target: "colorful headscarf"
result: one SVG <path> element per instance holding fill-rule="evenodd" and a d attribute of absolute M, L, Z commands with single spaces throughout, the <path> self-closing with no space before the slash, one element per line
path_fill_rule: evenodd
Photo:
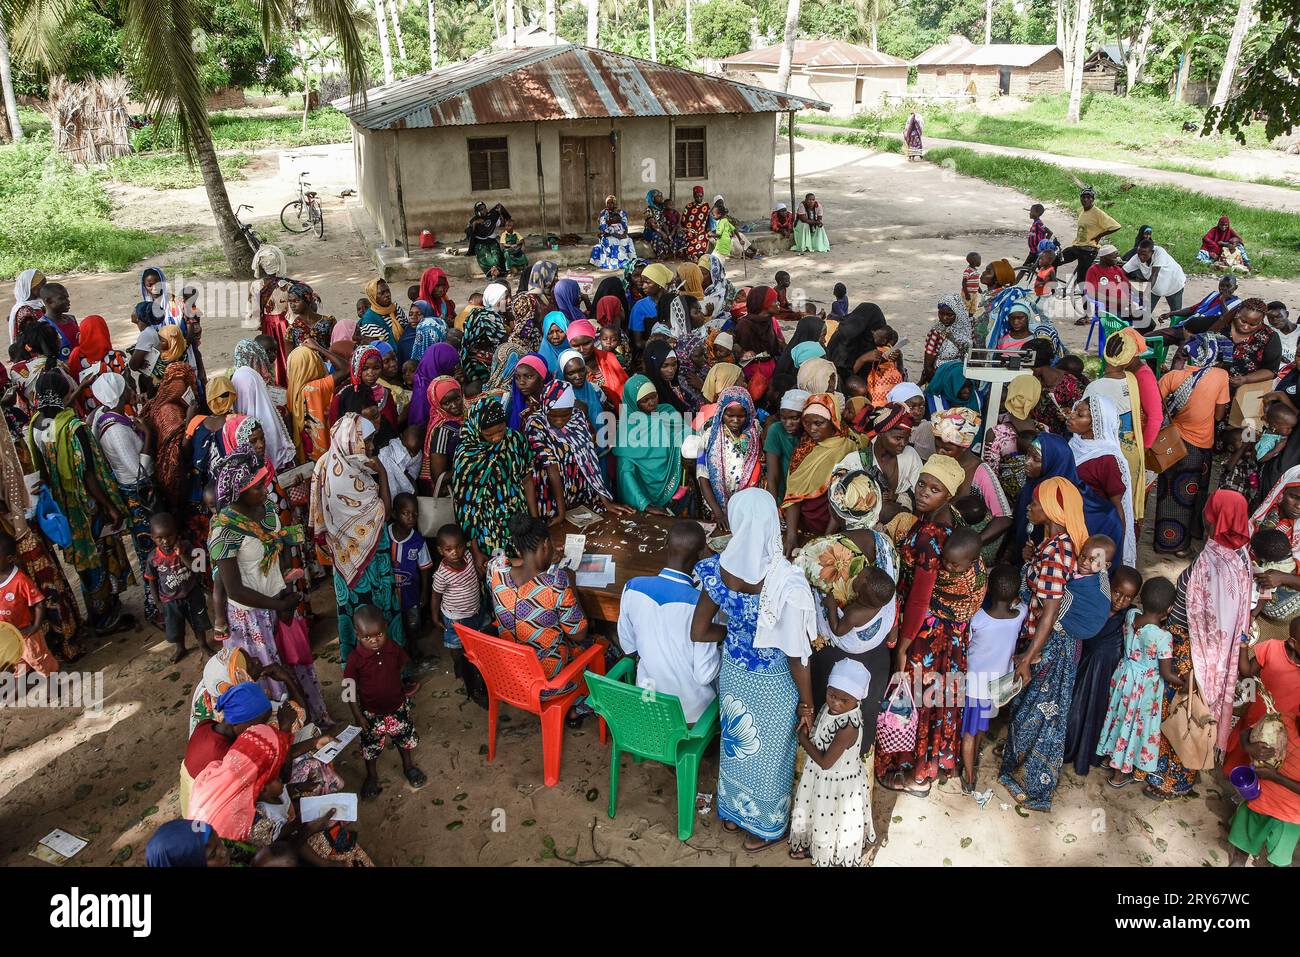
<path fill-rule="evenodd" d="M 960 295 L 953 293 L 942 295 L 938 300 L 938 306 L 946 307 L 955 314 L 956 320 L 946 328 L 947 336 L 942 342 L 936 361 L 940 363 L 951 360 L 960 359 L 973 346 L 973 323 L 965 304 Z"/>
<path fill-rule="evenodd" d="M 684 295 L 690 296 L 698 300 L 704 298 L 703 276 L 699 266 L 693 262 L 683 262 L 677 266 L 677 274 L 681 283 L 679 292 Z"/>
<path fill-rule="evenodd" d="M 1082 400 L 1088 402 L 1092 425 L 1093 439 L 1085 439 L 1078 435 L 1071 436 L 1069 442 L 1076 469 L 1093 459 L 1109 456 L 1114 460 L 1126 489 L 1122 498 L 1125 530 L 1136 529 L 1132 493 L 1134 482 L 1127 459 L 1120 443 L 1120 422 L 1118 410 L 1113 400 L 1099 393 L 1095 393 Z M 1135 568 L 1137 556 L 1136 534 L 1126 534 L 1119 544 L 1123 563 Z"/>
<path fill-rule="evenodd" d="M 265 724 L 257 724 L 240 733 L 222 760 L 213 762 L 195 778 L 191 790 L 189 813 L 193 819 L 209 824 L 224 839 L 242 841 L 250 836 L 256 815 L 256 802 L 269 781 L 278 774 L 287 756 L 292 736 Z"/>
<path fill-rule="evenodd" d="M 408 410 L 408 422 L 413 425 L 424 425 L 432 411 L 427 401 L 429 385 L 437 378 L 451 375 L 460 363 L 460 357 L 455 347 L 445 342 L 438 342 L 426 351 L 419 361 L 414 379 L 412 394 Z"/>
<path fill-rule="evenodd" d="M 859 470 L 836 472 L 828 490 L 828 500 L 831 508 L 840 519 L 846 530 L 852 531 L 872 528 L 878 520 L 883 506 L 883 498 L 879 486 L 866 471 Z"/>
<path fill-rule="evenodd" d="M 520 429 L 529 410 L 528 398 L 521 392 L 513 372 L 510 377 L 510 390 L 508 402 L 508 425 L 513 430 Z M 546 384 L 551 378 L 549 368 L 544 358 L 539 353 L 529 353 L 519 359 L 515 366 L 515 372 L 521 364 L 537 373 L 542 380 L 542 391 L 544 391 Z"/>
<path fill-rule="evenodd" d="M 567 498 L 570 494 L 587 501 L 597 498 L 613 499 L 608 488 L 587 419 L 580 415 L 572 415 L 563 427 L 556 428 L 547 416 L 547 412 L 573 408 L 575 399 L 572 387 L 566 380 L 552 380 L 543 391 L 540 409 L 529 414 L 525 424 L 526 435 L 534 452 L 542 451 L 558 467 Z"/>
<path fill-rule="evenodd" d="M 365 388 L 362 377 L 365 365 L 372 358 L 378 362 L 382 371 L 383 359 L 383 353 L 374 343 L 370 342 L 359 346 L 353 351 L 350 364 L 350 380 L 352 388 L 361 394 Z M 372 389 L 378 398 L 377 392 L 381 387 L 377 382 Z"/>
<path fill-rule="evenodd" d="M 969 398 L 963 399 L 959 398 L 960 391 L 968 384 L 963 361 L 953 360 L 939 365 L 925 390 L 927 397 L 940 399 L 949 407 L 962 407 L 979 412 L 980 402 L 978 391 L 972 382 Z"/>
<path fill-rule="evenodd" d="M 1204 511 L 1206 526 L 1210 531 L 1210 537 L 1225 548 L 1232 550 L 1241 549 L 1249 543 L 1251 533 L 1247 502 L 1242 494 L 1234 490 L 1218 489 L 1211 495 Z"/>
<path fill-rule="evenodd" d="M 330 447 L 315 465 L 312 478 L 309 524 L 317 536 L 324 536 L 335 570 L 349 588 L 353 588 L 365 574 L 385 535 L 385 512 L 377 477 L 366 465 L 367 457 L 361 415 L 348 413 L 339 418 L 331 431 Z"/>
<path fill-rule="evenodd" d="M 266 483 L 269 479 L 269 473 L 264 464 L 263 459 L 249 448 L 245 447 L 237 447 L 216 466 L 216 504 L 219 509 L 224 509 L 231 505 L 246 491 Z"/>
<path fill-rule="evenodd" d="M 819 358 L 811 358 L 803 362 L 798 371 L 797 380 L 797 387 L 814 394 L 827 392 L 831 391 L 832 380 L 839 374 L 835 365 L 827 359 Z"/>
<path fill-rule="evenodd" d="M 508 429 L 500 442 L 487 442 L 482 435 L 487 429 L 506 423 L 506 414 L 499 391 L 479 395 L 468 406 L 453 466 L 452 485 L 457 518 L 469 539 L 487 551 L 507 547 L 510 541 L 509 517 L 528 508 L 524 493 L 524 483 L 531 480 L 531 453 L 522 431 Z"/>
<path fill-rule="evenodd" d="M 817 498 L 826 492 L 834 468 L 846 455 L 859 449 L 858 440 L 842 434 L 839 404 L 834 395 L 827 393 L 810 394 L 804 405 L 804 413 L 826 417 L 830 422 L 830 429 L 826 437 L 815 443 L 805 430 L 791 456 L 788 472 L 786 494 L 782 507 Z"/>
<path fill-rule="evenodd" d="M 208 381 L 205 392 L 208 409 L 214 415 L 226 415 L 234 408 L 236 396 L 235 389 L 229 376 L 219 374 L 211 377 Z"/>
<path fill-rule="evenodd" d="M 643 353 L 645 374 L 657 389 L 661 403 L 669 405 L 678 412 L 687 412 L 687 404 L 680 395 L 675 381 L 670 382 L 662 375 L 662 367 L 669 358 L 677 358 L 677 353 L 667 341 L 660 340 L 649 344 Z M 678 373 L 680 376 L 680 361 Z"/>
<path fill-rule="evenodd" d="M 634 477 L 637 487 L 643 491 L 650 505 L 658 507 L 666 505 L 680 485 L 682 476 L 680 418 L 671 407 L 661 402 L 652 413 L 645 413 L 636 405 L 641 397 L 658 394 L 654 385 L 645 375 L 633 375 L 625 384 L 623 392 L 623 416 L 626 424 L 619 429 L 618 443 L 614 450 L 623 470 Z M 643 507 L 620 487 L 621 499 L 639 507 Z"/>
<path fill-rule="evenodd" d="M 306 346 L 298 346 L 289 353 L 287 367 L 288 396 L 292 426 L 292 436 L 297 454 L 300 459 L 305 459 L 302 434 L 305 427 L 307 411 L 306 388 L 309 384 L 325 377 L 326 373 L 323 361 L 314 350 Z M 209 393 L 209 405 L 211 408 L 211 398 Z"/>
<path fill-rule="evenodd" d="M 563 312 L 556 310 L 547 314 L 542 322 L 541 340 L 537 352 L 543 359 L 552 375 L 560 375 L 557 365 L 560 352 L 567 347 L 567 331 L 569 327 L 569 319 Z M 553 327 L 557 327 L 566 332 L 566 343 L 559 346 L 552 344 L 547 336 Z"/>
<path fill-rule="evenodd" d="M 825 358 L 826 354 L 824 347 L 817 341 L 805 341 L 791 347 L 791 357 L 795 369 L 801 368 L 804 363 L 815 358 Z"/>
<path fill-rule="evenodd" d="M 568 322 L 572 322 L 586 319 L 581 307 L 581 288 L 576 280 L 567 277 L 556 282 L 554 289 L 554 294 L 557 310 L 563 314 Z"/>
<path fill-rule="evenodd" d="M 979 433 L 982 418 L 978 412 L 968 408 L 957 406 L 936 413 L 930 418 L 935 439 L 967 449 L 972 446 Z"/>
<path fill-rule="evenodd" d="M 268 382 L 273 373 L 274 365 L 272 359 L 262 347 L 254 339 L 243 339 L 236 344 L 232 358 L 232 372 L 242 367 L 248 367 L 253 369 Z M 168 329 L 177 327 L 164 327 L 160 335 Z"/>
<path fill-rule="evenodd" d="M 558 275 L 559 267 L 557 263 L 547 260 L 541 260 L 532 265 L 526 286 L 526 293 L 534 296 L 543 297 L 548 295 L 548 289 L 554 286 Z"/>
<path fill-rule="evenodd" d="M 714 402 L 725 389 L 738 384 L 743 381 L 743 373 L 740 367 L 731 362 L 718 362 L 711 367 L 704 379 L 702 389 L 702 395 L 706 402 Z"/>
<path fill-rule="evenodd" d="M 1041 481 L 1033 494 L 1049 520 L 1065 529 L 1071 540 L 1076 554 L 1082 554 L 1083 546 L 1090 534 L 1084 516 L 1082 498 L 1078 489 L 1063 477 L 1053 477 Z"/>
<path fill-rule="evenodd" d="M 761 472 L 763 450 L 755 407 L 747 389 L 740 386 L 732 386 L 723 390 L 718 397 L 716 411 L 711 422 L 703 456 L 707 466 L 707 476 L 718 504 L 725 509 L 730 494 L 727 489 L 726 470 L 728 446 L 741 457 L 737 487 L 732 491 L 738 491 L 757 483 L 757 477 Z M 733 436 L 724 421 L 724 410 L 733 405 L 740 405 L 747 415 L 740 436 Z"/>

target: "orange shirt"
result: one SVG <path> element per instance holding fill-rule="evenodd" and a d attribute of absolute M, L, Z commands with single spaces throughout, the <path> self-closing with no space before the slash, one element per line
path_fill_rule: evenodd
<path fill-rule="evenodd" d="M 1230 400 L 1228 374 L 1225 370 L 1216 367 L 1208 370 L 1194 388 L 1190 399 L 1173 422 L 1186 444 L 1202 449 L 1210 448 L 1214 445 L 1215 413 L 1216 406 L 1228 404 Z M 1159 379 L 1159 388 L 1162 398 L 1167 398 L 1196 370 L 1192 367 L 1167 373 Z"/>
<path fill-rule="evenodd" d="M 15 565 L 9 576 L 0 584 L 0 621 L 8 622 L 20 631 L 24 631 L 31 626 L 34 619 L 33 607 L 43 600 L 43 595 L 30 578 Z"/>

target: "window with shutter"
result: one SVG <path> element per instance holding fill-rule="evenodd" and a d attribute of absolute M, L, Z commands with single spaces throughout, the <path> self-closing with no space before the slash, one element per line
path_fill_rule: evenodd
<path fill-rule="evenodd" d="M 471 186 L 474 191 L 501 190 L 510 188 L 508 143 L 505 137 L 468 139 L 468 149 Z"/>
<path fill-rule="evenodd" d="M 706 130 L 702 127 L 680 127 L 675 130 L 675 177 L 682 179 L 707 179 L 706 164 Z"/>

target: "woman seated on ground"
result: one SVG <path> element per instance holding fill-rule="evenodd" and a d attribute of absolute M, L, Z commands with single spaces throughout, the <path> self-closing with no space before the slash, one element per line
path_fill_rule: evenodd
<path fill-rule="evenodd" d="M 703 502 L 709 513 L 723 531 L 728 531 L 726 519 L 728 500 L 740 490 L 762 485 L 764 460 L 761 436 L 755 408 L 747 390 L 739 386 L 731 386 L 718 395 L 717 408 L 708 429 L 702 461 L 697 468 L 697 479 Z"/>
<path fill-rule="evenodd" d="M 667 214 L 666 204 L 662 192 L 656 188 L 646 192 L 646 207 L 644 215 L 643 237 L 653 248 L 657 259 L 670 259 L 685 246 L 684 236 L 674 236 Z"/>
<path fill-rule="evenodd" d="M 488 561 L 487 581 L 501 635 L 528 646 L 535 652 L 546 678 L 551 680 L 564 669 L 575 654 L 591 644 L 587 619 L 576 593 L 571 572 L 555 564 L 556 554 L 546 519 L 521 512 L 511 517 L 509 526 L 512 557 L 503 554 Z M 576 681 L 561 688 L 542 691 L 544 700 L 576 690 Z M 581 710 L 573 708 L 568 715 L 570 722 L 581 719 Z"/>
<path fill-rule="evenodd" d="M 1005 330 L 996 343 L 996 349 L 1023 349 L 1031 339 L 1030 325 L 1031 319 L 1031 309 L 1026 303 L 1017 303 L 1008 311 Z"/>
<path fill-rule="evenodd" d="M 784 501 L 781 506 L 786 522 L 784 548 L 787 556 L 792 555 L 799 542 L 800 531 L 813 535 L 823 535 L 829 526 L 830 512 L 827 495 L 832 473 L 845 457 L 861 448 L 868 441 L 865 437 L 845 435 L 842 430 L 838 398 L 827 392 L 810 395 L 803 408 L 803 436 L 791 457 Z"/>
<path fill-rule="evenodd" d="M 591 251 L 590 264 L 599 269 L 620 270 L 628 263 L 636 259 L 637 255 L 634 241 L 630 238 L 627 214 L 617 206 L 616 196 L 609 195 L 600 214 L 598 224 L 598 241 Z"/>
<path fill-rule="evenodd" d="M 1197 261 L 1221 269 L 1238 269 L 1249 274 L 1250 264 L 1242 237 L 1231 227 L 1229 217 L 1221 215 L 1217 224 L 1204 234 L 1200 248 L 1196 255 Z"/>
<path fill-rule="evenodd" d="M 851 452 L 836 465 L 836 471 L 861 470 L 871 477 L 881 491 L 883 521 L 887 523 L 901 510 L 910 511 L 913 507 L 913 490 L 923 465 L 920 455 L 909 443 L 913 428 L 912 416 L 905 404 L 890 404 L 874 411 L 864 430 L 868 444 L 858 451 Z"/>
<path fill-rule="evenodd" d="M 980 398 L 976 388 L 976 383 L 966 378 L 964 363 L 958 359 L 941 364 L 925 388 L 927 407 L 931 415 L 954 408 L 964 408 L 978 412 L 980 408 Z"/>
<path fill-rule="evenodd" d="M 467 254 L 475 257 L 486 279 L 494 279 L 505 275 L 506 270 L 505 257 L 496 235 L 501 225 L 511 214 L 498 202 L 490 210 L 484 202 L 477 202 L 465 231 L 468 247 Z"/>
<path fill-rule="evenodd" d="M 796 210 L 796 224 L 793 234 L 794 243 L 791 248 L 798 253 L 811 252 L 829 252 L 830 246 L 824 224 L 824 210 L 813 193 L 807 193 Z"/>

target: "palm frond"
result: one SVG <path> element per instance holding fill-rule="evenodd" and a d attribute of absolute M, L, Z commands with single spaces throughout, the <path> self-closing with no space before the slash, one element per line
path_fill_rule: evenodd
<path fill-rule="evenodd" d="M 195 0 L 123 0 L 120 6 L 125 44 L 137 65 L 137 89 L 145 99 L 149 113 L 175 114 L 182 134 L 182 141 L 189 153 L 193 134 L 206 135 L 208 122 L 203 85 L 200 79 L 196 54 L 207 41 L 202 18 Z"/>
<path fill-rule="evenodd" d="M 354 105 L 365 103 L 369 79 L 365 61 L 363 44 L 360 31 L 367 21 L 350 0 L 307 0 L 310 17 L 321 31 L 331 35 L 336 39 L 339 53 Z M 292 0 L 261 0 L 265 5 L 288 5 Z"/>
<path fill-rule="evenodd" d="M 0 0 L 0 17 L 10 25 L 9 39 L 12 50 L 17 57 L 40 62 L 50 73 L 63 73 L 58 67 L 62 50 L 60 39 L 63 28 L 83 6 L 82 0 Z"/>

